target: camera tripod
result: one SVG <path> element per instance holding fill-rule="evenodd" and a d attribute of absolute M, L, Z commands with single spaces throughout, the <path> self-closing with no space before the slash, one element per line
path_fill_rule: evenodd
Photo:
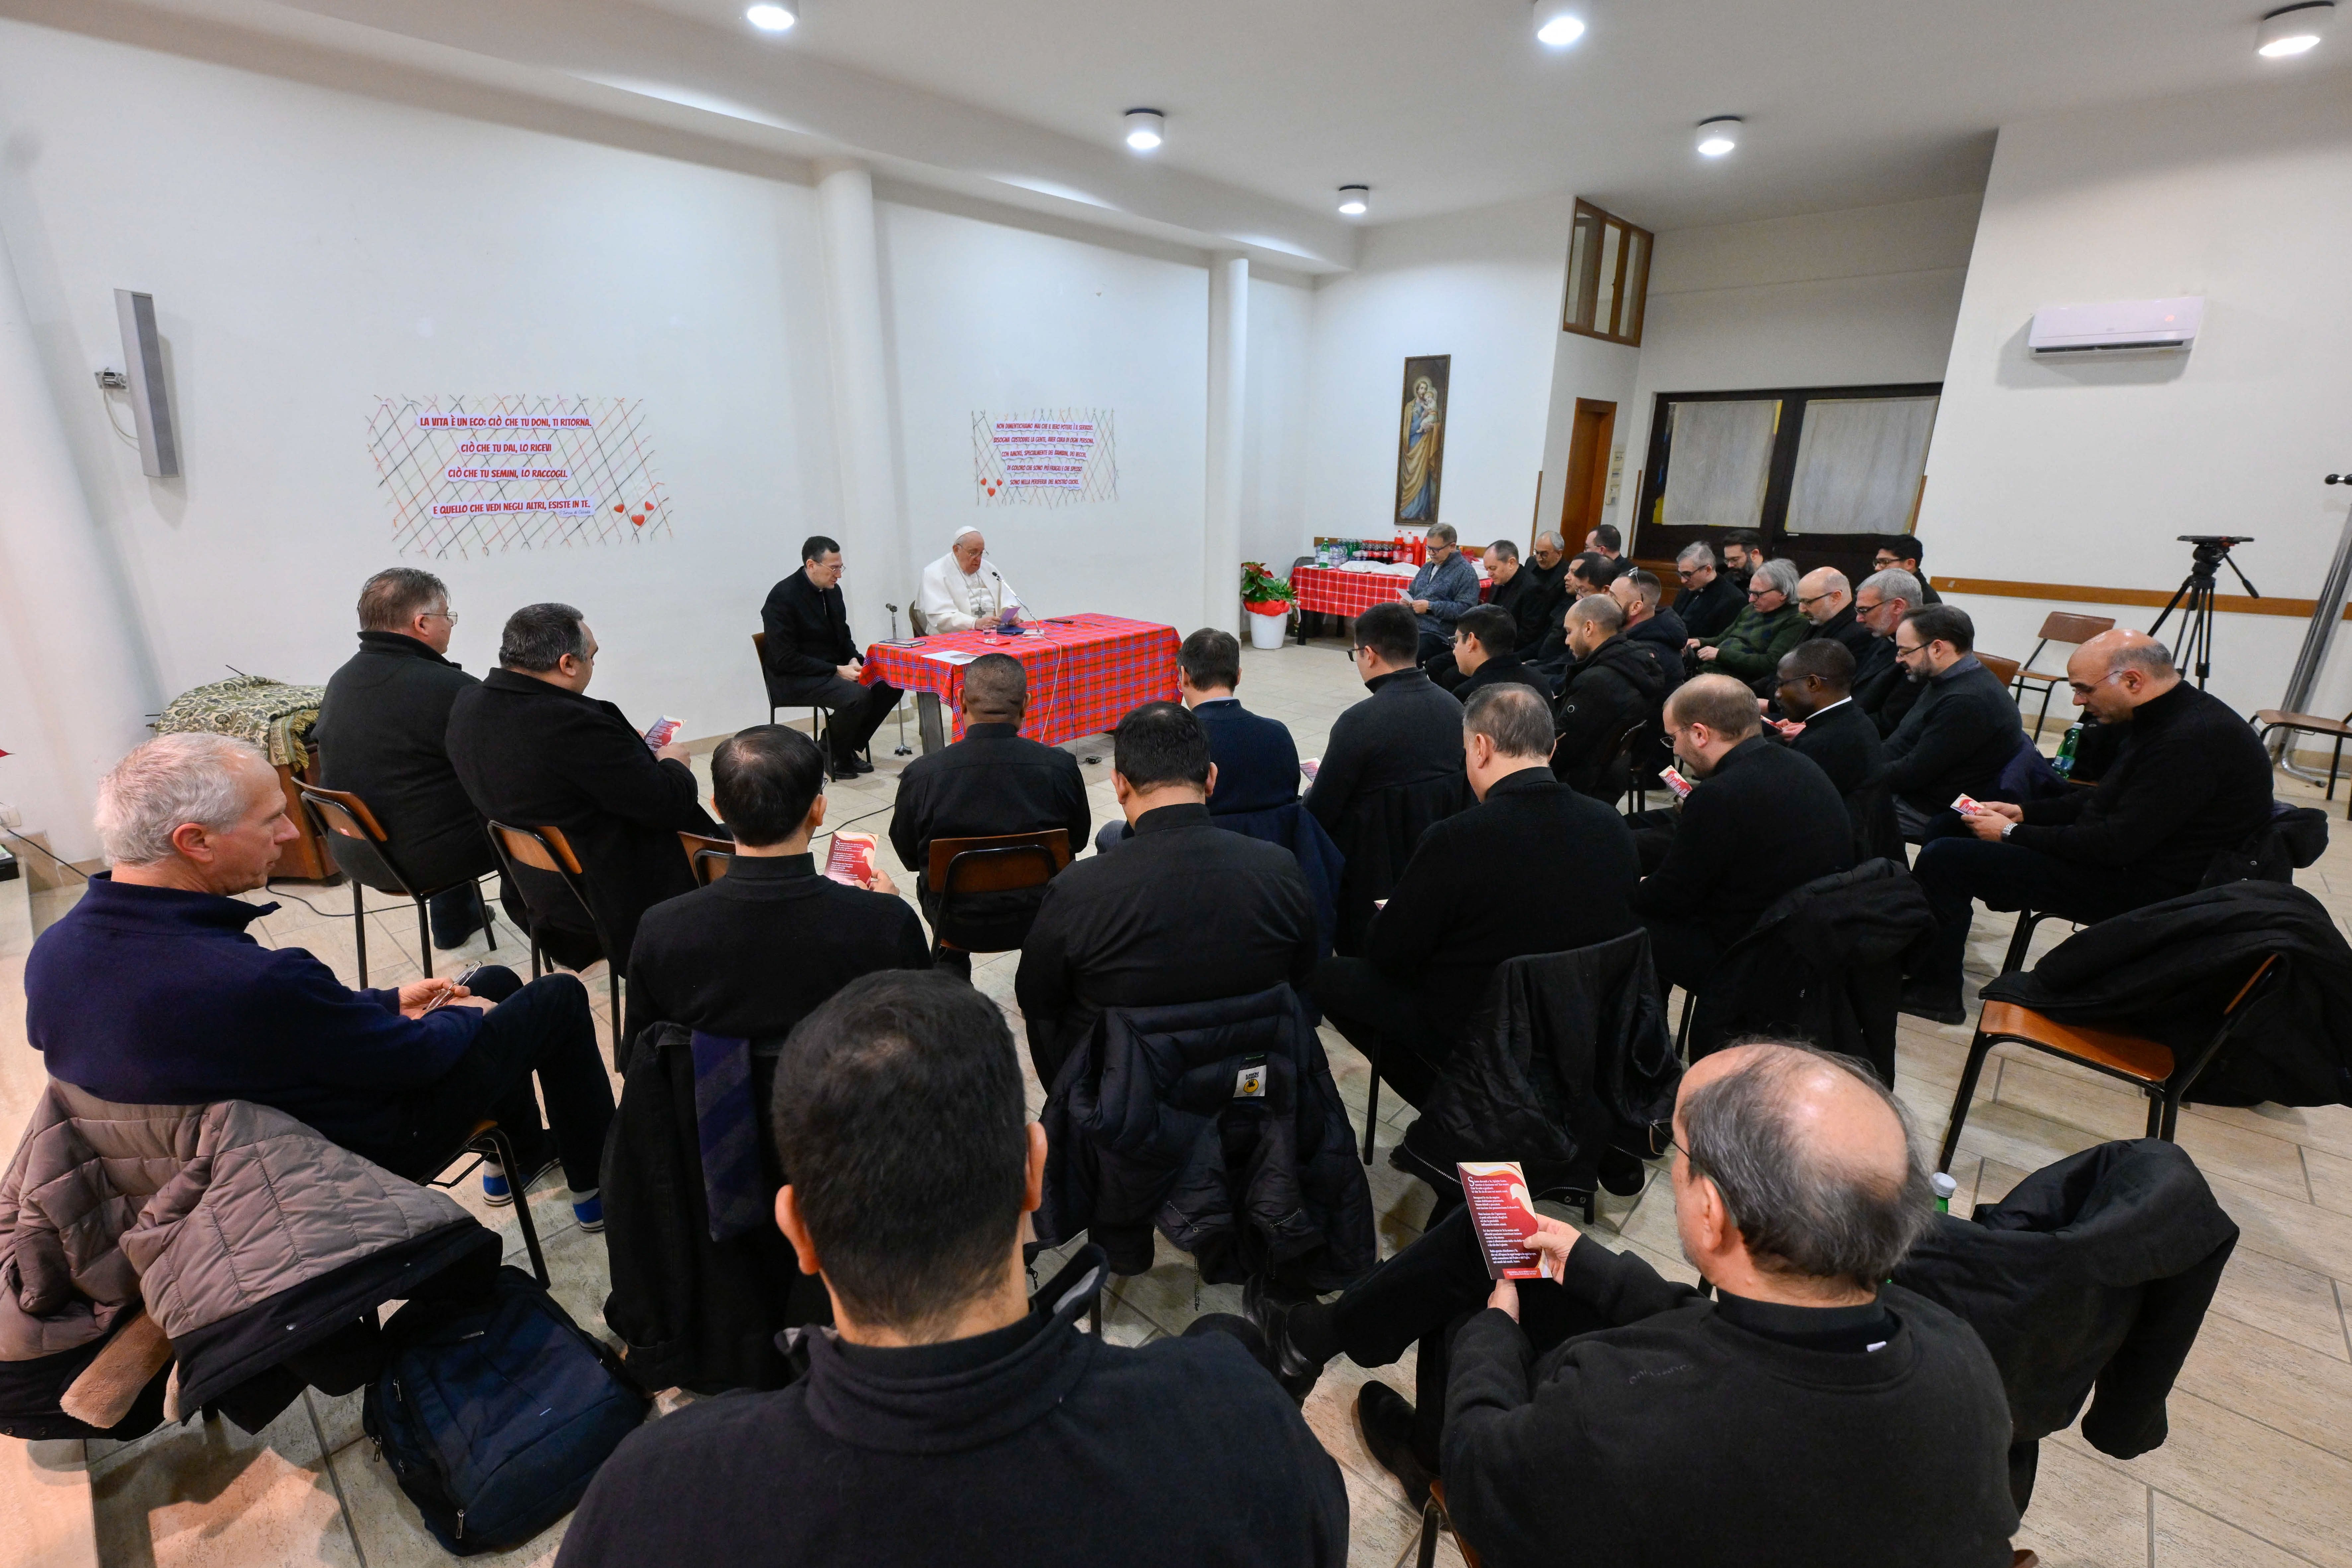
<path fill-rule="evenodd" d="M 2252 542 L 2252 536 L 2206 536 L 2186 535 L 2176 538 L 2193 546 L 2191 570 L 2164 607 L 2150 631 L 2151 637 L 2159 634 L 2176 608 L 2184 610 L 2184 629 L 2173 650 L 2175 667 L 2186 672 L 2193 658 L 2195 680 L 2200 690 L 2207 685 L 2212 642 L 2212 621 L 2218 567 L 2226 563 L 2249 595 L 2259 599 L 2260 594 L 2229 555 L 2235 543 Z"/>

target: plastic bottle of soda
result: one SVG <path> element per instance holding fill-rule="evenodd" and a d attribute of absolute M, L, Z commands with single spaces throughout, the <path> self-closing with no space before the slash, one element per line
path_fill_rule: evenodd
<path fill-rule="evenodd" d="M 1938 1212 L 1948 1213 L 1950 1201 L 1957 1190 L 1957 1181 L 1946 1173 L 1937 1173 L 1931 1176 L 1931 1184 L 1935 1195 L 1935 1204 Z"/>
<path fill-rule="evenodd" d="M 2053 771 L 2062 777 L 2070 776 L 2081 734 L 2084 727 L 2079 721 L 2070 724 L 2063 735 L 2052 763 Z"/>

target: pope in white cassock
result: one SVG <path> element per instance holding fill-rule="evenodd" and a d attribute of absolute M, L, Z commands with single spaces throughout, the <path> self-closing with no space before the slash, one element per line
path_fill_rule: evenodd
<path fill-rule="evenodd" d="M 985 558 L 985 540 L 978 529 L 967 526 L 956 533 L 949 553 L 929 564 L 923 572 L 916 604 L 930 633 L 994 627 L 1007 610 L 1026 610 L 1021 599 Z"/>

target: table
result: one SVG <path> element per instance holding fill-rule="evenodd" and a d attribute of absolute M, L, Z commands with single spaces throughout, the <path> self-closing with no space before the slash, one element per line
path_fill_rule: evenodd
<path fill-rule="evenodd" d="M 1328 567 L 1298 566 L 1289 578 L 1300 610 L 1352 618 L 1376 604 L 1397 602 L 1399 592 L 1409 586 L 1417 568 L 1403 566 L 1375 572 L 1359 572 Z M 1481 577 L 1481 601 L 1491 594 L 1492 580 Z"/>
<path fill-rule="evenodd" d="M 941 634 L 903 643 L 877 642 L 868 647 L 861 679 L 866 685 L 881 679 L 917 696 L 922 749 L 926 755 L 946 743 L 940 711 L 941 702 L 955 711 L 954 736 L 961 739 L 962 664 L 944 662 L 926 655 L 1004 653 L 1022 660 L 1028 677 L 1028 703 L 1021 734 L 1048 745 L 1111 730 L 1129 710 L 1147 701 L 1178 700 L 1176 657 L 1181 639 L 1172 626 L 1091 613 L 1054 617 L 1033 625 L 1035 634 L 1003 637 L 975 630 Z"/>

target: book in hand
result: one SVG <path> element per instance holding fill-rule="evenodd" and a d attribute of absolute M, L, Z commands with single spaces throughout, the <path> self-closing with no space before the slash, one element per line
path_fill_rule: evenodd
<path fill-rule="evenodd" d="M 1687 798 L 1695 786 L 1670 764 L 1660 772 L 1660 778 L 1675 795 L 1678 800 Z"/>
<path fill-rule="evenodd" d="M 1299 764 L 1299 772 L 1310 784 L 1314 783 L 1319 770 L 1319 758 L 1308 758 L 1301 761 Z"/>
<path fill-rule="evenodd" d="M 674 717 L 661 716 L 644 732 L 643 739 L 650 750 L 657 752 L 664 746 L 668 744 L 682 727 L 682 721 Z"/>
<path fill-rule="evenodd" d="M 1536 1231 L 1536 1215 L 1519 1162 L 1458 1162 L 1457 1172 L 1478 1243 L 1491 1279 L 1520 1280 L 1544 1278 L 1540 1254 L 1528 1245 Z"/>
<path fill-rule="evenodd" d="M 868 888 L 873 879 L 877 842 L 876 836 L 861 832 L 844 830 L 834 834 L 824 872 L 826 877 L 838 882 L 862 889 Z"/>
<path fill-rule="evenodd" d="M 1956 797 L 1950 807 L 1954 811 L 1965 816 L 1978 815 L 1983 810 L 1982 805 L 1969 795 L 1964 793 Z"/>

